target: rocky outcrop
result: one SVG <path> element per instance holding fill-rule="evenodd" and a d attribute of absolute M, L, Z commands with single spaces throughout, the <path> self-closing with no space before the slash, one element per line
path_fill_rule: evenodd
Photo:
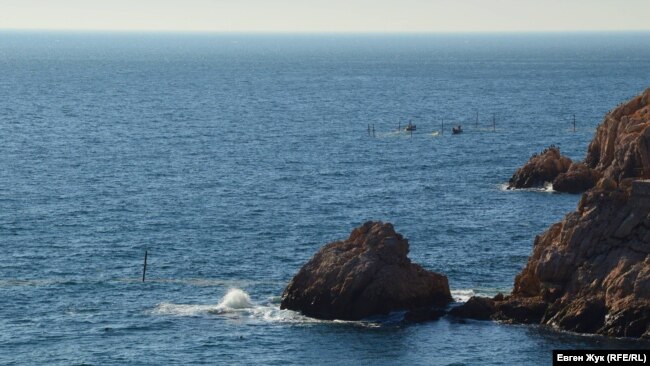
<path fill-rule="evenodd" d="M 607 114 L 590 145 L 584 167 L 571 168 L 567 174 L 587 171 L 585 180 L 593 181 L 595 173 L 599 178 L 597 185 L 584 194 L 576 211 L 567 215 L 562 222 L 555 224 L 535 239 L 533 252 L 522 272 L 516 277 L 512 294 L 502 299 L 495 299 L 480 316 L 510 322 L 545 324 L 560 329 L 584 333 L 594 333 L 611 336 L 650 338 L 650 181 L 641 180 L 650 174 L 650 88 L 644 93 Z"/>
<path fill-rule="evenodd" d="M 379 222 L 368 222 L 353 230 L 348 239 L 330 243 L 321 248 L 296 274 L 283 293 L 280 308 L 299 311 L 308 316 L 325 319 L 358 320 L 372 315 L 385 314 L 397 310 L 429 309 L 436 306 L 443 307 L 452 301 L 447 278 L 443 275 L 425 270 L 420 266 L 411 262 L 407 255 L 409 251 L 408 241 L 395 231 L 391 224 Z M 438 316 L 426 310 L 411 312 L 409 321 Z"/>
<path fill-rule="evenodd" d="M 641 177 L 650 178 L 650 108 L 650 89 L 647 89 L 644 93 L 610 111 L 599 126 L 593 139 L 589 146 L 586 158 L 583 162 L 571 164 L 570 159 L 561 156 L 557 148 L 551 147 L 539 155 L 535 155 L 521 168 L 517 170 L 509 182 L 509 188 L 526 188 L 542 186 L 547 182 L 552 182 L 553 188 L 557 192 L 578 193 L 583 192 L 594 187 L 602 177 L 614 182 L 621 183 L 629 189 L 632 180 Z"/>
<path fill-rule="evenodd" d="M 525 165 L 516 171 L 509 182 L 508 188 L 521 188 L 542 187 L 547 183 L 553 182 L 553 180 L 561 174 L 567 172 L 572 163 L 571 159 L 561 155 L 559 147 L 551 146 L 540 153 L 533 155 Z"/>

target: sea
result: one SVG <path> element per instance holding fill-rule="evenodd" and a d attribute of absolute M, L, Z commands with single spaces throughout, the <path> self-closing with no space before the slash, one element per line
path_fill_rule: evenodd
<path fill-rule="evenodd" d="M 525 266 L 536 236 L 576 207 L 581 195 L 557 194 L 550 187 L 510 191 L 504 188 L 512 173 L 535 153 L 553 144 L 574 160 L 582 159 L 598 125 L 608 111 L 650 86 L 650 33 L 410 34 L 245 34 L 1 31 L 0 40 L 0 365 L 400 365 L 549 365 L 555 349 L 650 348 L 649 342 L 572 334 L 543 327 L 455 319 L 447 316 L 435 322 L 406 323 L 401 312 L 354 322 L 316 320 L 280 308 L 281 294 L 293 275 L 323 244 L 347 237 L 352 229 L 371 219 L 390 222 L 409 240 L 411 261 L 447 276 L 457 305 L 473 295 L 491 296 L 511 291 L 516 274 Z M 451 128 L 460 124 L 465 132 L 452 136 Z M 403 129 L 410 121 L 418 127 L 411 133 Z"/>

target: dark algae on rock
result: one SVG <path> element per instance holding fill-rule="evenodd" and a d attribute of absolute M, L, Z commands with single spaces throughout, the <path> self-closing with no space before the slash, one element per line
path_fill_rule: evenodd
<path fill-rule="evenodd" d="M 444 307 L 452 301 L 447 278 L 443 275 L 425 270 L 420 266 L 411 262 L 407 255 L 409 251 L 408 240 L 394 230 L 392 224 L 379 222 L 367 222 L 354 230 L 346 240 L 332 242 L 322 247 L 299 271 L 290 282 L 282 295 L 281 308 L 299 311 L 308 316 L 325 319 L 357 320 L 374 315 L 386 314 L 396 310 L 412 310 L 407 320 L 417 321 L 439 317 L 438 313 L 429 310 L 434 307 Z"/>

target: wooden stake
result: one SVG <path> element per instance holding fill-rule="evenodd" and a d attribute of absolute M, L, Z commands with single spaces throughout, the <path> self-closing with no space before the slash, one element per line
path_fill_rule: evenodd
<path fill-rule="evenodd" d="M 576 132 L 576 121 L 575 114 L 573 114 L 573 132 Z"/>
<path fill-rule="evenodd" d="M 145 282 L 145 278 L 147 266 L 147 258 L 148 254 L 147 250 L 145 250 L 144 265 L 143 267 L 142 282 Z"/>

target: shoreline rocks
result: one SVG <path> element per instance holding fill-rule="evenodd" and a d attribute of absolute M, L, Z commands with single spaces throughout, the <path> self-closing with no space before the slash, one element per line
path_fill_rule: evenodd
<path fill-rule="evenodd" d="M 411 262 L 407 255 L 409 251 L 408 240 L 396 232 L 390 223 L 374 222 L 366 222 L 362 226 L 355 228 L 347 239 L 326 244 L 303 266 L 290 282 L 282 295 L 281 308 L 299 311 L 308 316 L 323 319 L 357 320 L 374 315 L 380 315 L 399 310 L 417 310 L 410 315 L 411 320 L 434 318 L 439 314 L 421 310 L 436 307 L 444 307 L 452 301 L 447 278 L 443 275 L 425 270 L 420 266 Z"/>
<path fill-rule="evenodd" d="M 650 176 L 650 88 L 643 93 L 608 113 L 590 145 L 584 165 L 567 170 L 567 175 L 574 174 L 576 181 L 583 180 L 591 183 L 598 177 L 596 185 L 584 193 L 577 209 L 536 237 L 531 255 L 526 266 L 516 277 L 512 294 L 503 298 L 485 299 L 474 298 L 453 311 L 459 316 L 491 319 L 508 322 L 541 324 L 562 330 L 619 337 L 650 338 L 650 180 L 642 180 Z"/>

